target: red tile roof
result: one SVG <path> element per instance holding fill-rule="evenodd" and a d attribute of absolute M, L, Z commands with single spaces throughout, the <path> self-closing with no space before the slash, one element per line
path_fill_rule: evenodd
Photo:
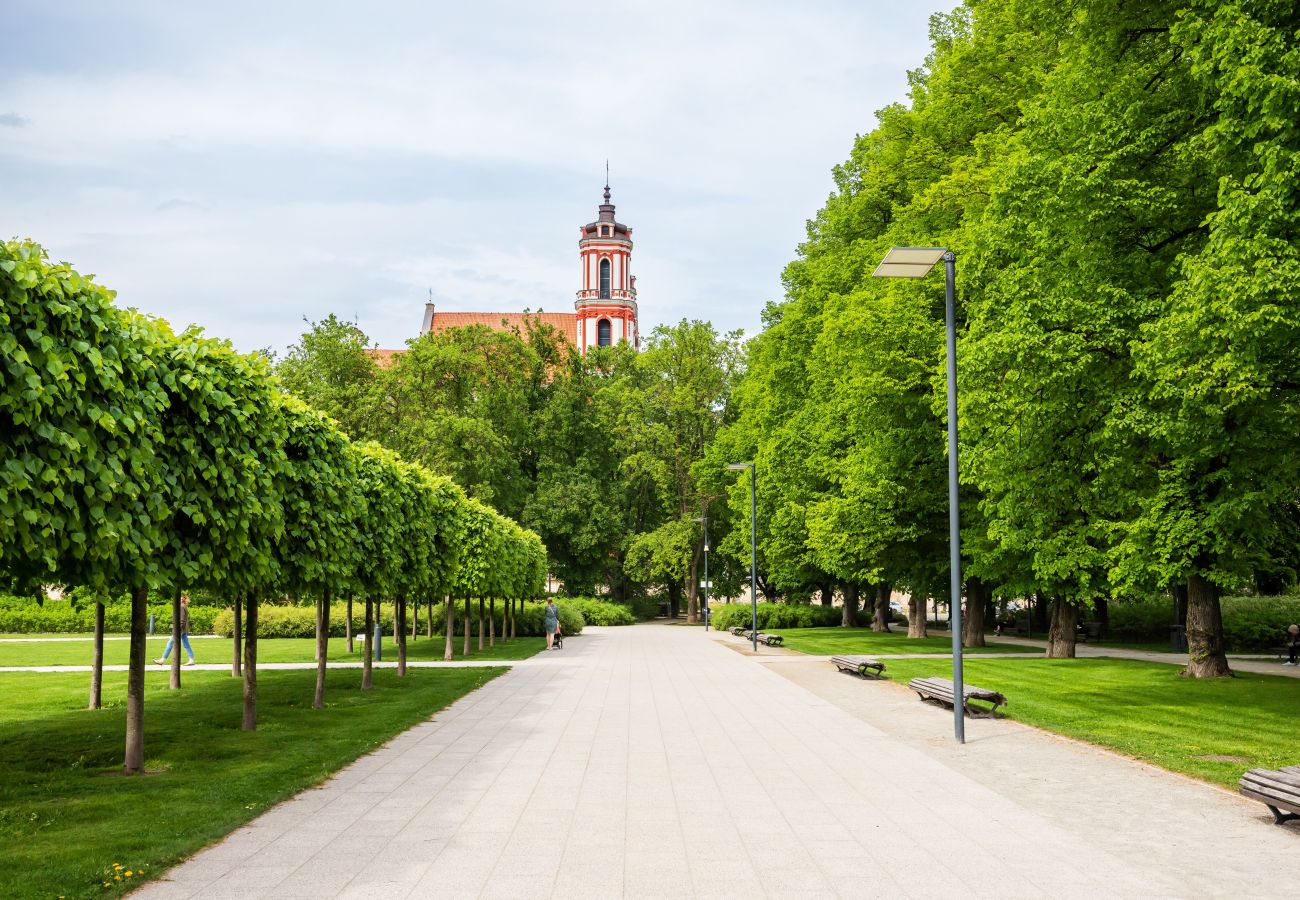
<path fill-rule="evenodd" d="M 566 341 L 571 343 L 575 340 L 576 318 L 575 313 L 497 313 L 451 312 L 435 311 L 430 331 L 438 332 L 475 325 L 482 325 L 496 331 L 504 331 L 517 329 L 522 333 L 525 329 L 524 322 L 526 318 L 553 326 Z"/>
<path fill-rule="evenodd" d="M 430 331 L 436 333 L 458 328 L 481 325 L 495 331 L 517 330 L 521 333 L 525 332 L 525 318 L 552 326 L 566 343 L 572 344 L 576 336 L 576 315 L 571 313 L 498 313 L 450 312 L 435 311 Z M 387 367 L 393 364 L 396 357 L 406 351 L 402 349 L 372 349 L 367 352 L 379 367 Z"/>

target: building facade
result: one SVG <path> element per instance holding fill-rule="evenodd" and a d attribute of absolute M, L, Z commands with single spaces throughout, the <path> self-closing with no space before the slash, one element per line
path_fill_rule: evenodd
<path fill-rule="evenodd" d="M 578 244 L 581 273 L 573 313 L 526 313 L 521 312 L 479 313 L 438 311 L 432 302 L 427 302 L 420 334 L 479 324 L 497 330 L 523 329 L 525 317 L 552 325 L 584 355 L 593 347 L 611 346 L 624 340 L 639 350 L 640 340 L 635 276 L 631 274 L 632 229 L 616 220 L 610 189 L 606 184 L 596 220 L 580 227 Z"/>

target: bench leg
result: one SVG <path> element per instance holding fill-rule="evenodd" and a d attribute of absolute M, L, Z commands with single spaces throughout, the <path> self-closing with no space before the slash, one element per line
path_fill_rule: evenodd
<path fill-rule="evenodd" d="M 1293 820 L 1300 820 L 1300 814 L 1284 812 L 1270 804 L 1268 807 L 1275 817 L 1275 824 L 1282 825 Z"/>

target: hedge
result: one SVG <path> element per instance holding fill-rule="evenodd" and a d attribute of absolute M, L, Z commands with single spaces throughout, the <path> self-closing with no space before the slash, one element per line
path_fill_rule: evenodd
<path fill-rule="evenodd" d="M 309 638 L 315 635 L 315 608 L 307 605 L 263 604 L 259 608 L 258 636 L 265 638 Z M 542 603 L 525 603 L 519 614 L 516 633 L 521 636 L 541 636 L 544 632 Z M 579 634 L 584 626 L 583 617 L 575 610 L 559 602 L 561 624 L 566 634 Z M 329 617 L 331 638 L 345 636 L 346 602 L 332 604 Z M 233 634 L 233 611 L 225 608 L 215 617 L 213 633 L 226 638 Z M 385 634 L 391 635 L 393 631 L 393 603 L 381 603 L 377 616 Z M 361 634 L 365 629 L 365 601 L 353 601 L 353 634 Z M 432 606 L 434 635 L 444 635 L 445 607 L 441 602 Z M 495 614 L 496 634 L 501 635 L 504 621 L 504 601 L 497 601 Z M 426 635 L 429 607 L 422 604 L 420 610 L 419 635 Z M 456 633 L 462 635 L 464 606 L 461 600 L 456 609 Z M 476 635 L 478 610 L 477 601 L 473 601 L 471 623 Z M 408 608 L 408 621 L 412 620 L 412 610 Z"/>
<path fill-rule="evenodd" d="M 842 610 L 838 607 L 804 604 L 783 604 L 761 603 L 757 607 L 757 619 L 760 630 L 770 630 L 794 628 L 838 626 L 842 620 Z M 711 605 L 711 623 L 718 629 L 725 630 L 737 625 L 750 626 L 752 614 L 751 605 L 746 603 Z M 857 619 L 859 625 L 870 624 L 870 611 L 865 615 L 859 611 Z"/>
<path fill-rule="evenodd" d="M 72 634 L 93 632 L 95 609 L 93 602 L 83 602 L 75 605 L 67 600 L 45 600 L 42 604 L 31 598 L 0 597 L 0 633 L 63 633 Z M 129 632 L 131 611 L 129 600 L 113 600 L 105 604 L 105 632 Z M 213 623 L 220 611 L 217 607 L 190 606 L 190 634 L 213 634 Z M 149 603 L 148 614 L 155 615 L 155 633 L 169 632 L 171 625 L 171 603 Z"/>
<path fill-rule="evenodd" d="M 585 624 L 595 626 L 620 626 L 636 624 L 637 619 L 633 612 L 626 605 L 588 597 L 557 599 L 556 603 L 562 610 L 566 608 L 575 610 L 581 614 Z"/>
<path fill-rule="evenodd" d="M 1225 639 L 1228 650 L 1238 652 L 1270 650 L 1281 645 L 1288 625 L 1300 622 L 1300 596 L 1242 597 L 1228 596 L 1221 600 Z M 1173 613 L 1172 599 L 1151 601 L 1112 602 L 1109 607 L 1110 636 L 1113 640 L 1136 642 L 1164 642 L 1168 640 Z"/>

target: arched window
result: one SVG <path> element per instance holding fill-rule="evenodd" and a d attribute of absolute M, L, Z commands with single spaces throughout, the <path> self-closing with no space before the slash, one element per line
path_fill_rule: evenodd
<path fill-rule="evenodd" d="M 599 276 L 599 298 L 606 299 L 610 298 L 610 288 L 611 268 L 609 259 L 605 258 L 600 261 Z"/>
<path fill-rule="evenodd" d="M 597 335 L 598 339 L 598 346 L 603 347 L 607 347 L 611 345 L 611 325 L 610 320 L 603 318 L 598 321 Z M 603 265 L 607 266 L 609 262 L 605 261 Z"/>

